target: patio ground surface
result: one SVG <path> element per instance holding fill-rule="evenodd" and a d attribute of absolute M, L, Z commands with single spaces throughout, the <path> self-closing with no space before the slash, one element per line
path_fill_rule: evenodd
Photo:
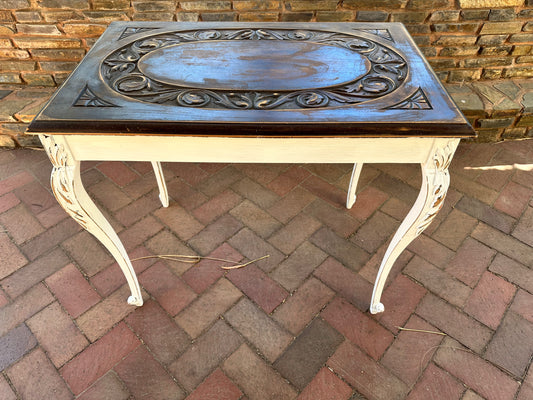
<path fill-rule="evenodd" d="M 140 309 L 126 304 L 128 290 L 119 268 L 101 245 L 63 212 L 51 194 L 48 182 L 51 166 L 43 150 L 0 150 L 0 399 L 179 399 L 202 400 L 273 399 L 347 400 L 352 399 L 524 400 L 533 398 L 533 270 L 533 140 L 490 144 L 461 144 L 451 167 L 451 187 L 443 209 L 431 226 L 403 253 L 393 269 L 384 295 L 385 313 L 373 317 L 368 312 L 372 283 L 387 243 L 418 194 L 420 175 L 418 165 L 365 165 L 360 182 L 357 201 L 352 210 L 344 209 L 351 165 L 164 164 L 172 204 L 163 209 L 157 197 L 156 181 L 149 163 L 84 163 L 83 178 L 89 193 L 115 226 L 132 258 L 165 254 L 200 255 L 240 261 L 270 255 L 267 259 L 228 272 L 220 268 L 221 262 L 204 259 L 196 265 L 152 258 L 134 261 L 146 302 Z M 398 327 L 432 331 L 428 333 L 402 330 Z"/>

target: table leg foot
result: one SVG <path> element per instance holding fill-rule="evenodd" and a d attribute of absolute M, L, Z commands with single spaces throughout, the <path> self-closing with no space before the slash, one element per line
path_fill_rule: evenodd
<path fill-rule="evenodd" d="M 403 251 L 433 220 L 442 206 L 449 186 L 449 178 L 448 167 L 458 142 L 451 140 L 447 146 L 436 148 L 433 156 L 426 164 L 422 164 L 422 184 L 418 198 L 395 234 L 387 250 L 380 266 L 374 286 L 371 302 L 371 313 L 383 312 L 384 308 L 380 301 L 383 290 L 389 273 L 398 257 Z"/>
<path fill-rule="evenodd" d="M 133 295 L 128 297 L 127 303 L 130 305 L 138 306 L 142 306 L 143 305 L 143 301 L 142 297 L 139 298 Z"/>
<path fill-rule="evenodd" d="M 51 174 L 51 188 L 58 202 L 69 215 L 84 228 L 101 242 L 114 257 L 125 276 L 131 292 L 131 297 L 135 300 L 129 304 L 142 305 L 142 295 L 136 275 L 125 249 L 114 229 L 87 194 L 83 186 L 80 175 L 80 162 L 74 159 L 69 149 L 68 144 L 65 138 L 45 135 L 40 135 L 41 141 L 54 167 Z"/>
<path fill-rule="evenodd" d="M 372 304 L 370 308 L 370 313 L 372 314 L 376 314 L 384 312 L 385 308 L 383 304 L 381 303 L 375 303 L 377 304 Z"/>
<path fill-rule="evenodd" d="M 161 163 L 153 161 L 151 163 L 153 167 L 157 182 L 160 194 L 159 193 L 159 198 L 164 208 L 169 206 L 169 201 L 168 192 L 162 169 Z"/>
<path fill-rule="evenodd" d="M 354 204 L 356 200 L 356 194 L 357 184 L 363 167 L 363 163 L 354 163 L 347 196 L 346 208 L 351 209 Z"/>

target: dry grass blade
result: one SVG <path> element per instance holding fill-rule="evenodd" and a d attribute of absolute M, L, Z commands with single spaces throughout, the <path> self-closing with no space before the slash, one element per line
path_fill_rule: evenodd
<path fill-rule="evenodd" d="M 270 257 L 268 255 L 255 259 L 243 264 L 241 264 L 237 261 L 228 260 L 219 258 L 209 257 L 196 256 L 184 255 L 154 255 L 152 256 L 145 256 L 132 259 L 130 261 L 136 261 L 145 259 L 156 258 L 161 259 L 195 264 L 203 259 L 228 263 L 235 264 L 231 266 L 219 266 L 223 269 L 228 270 L 242 268 L 255 262 Z"/>
<path fill-rule="evenodd" d="M 406 331 L 422 333 L 434 334 L 438 335 L 447 336 L 447 334 L 442 332 L 425 330 L 418 329 L 414 329 L 399 327 L 396 328 L 402 331 Z"/>

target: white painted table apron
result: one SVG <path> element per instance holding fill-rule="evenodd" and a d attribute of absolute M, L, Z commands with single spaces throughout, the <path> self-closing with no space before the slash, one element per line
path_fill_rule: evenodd
<path fill-rule="evenodd" d="M 52 190 L 59 203 L 72 217 L 103 244 L 115 258 L 126 277 L 131 293 L 127 303 L 139 306 L 143 304 L 141 290 L 134 270 L 124 247 L 115 231 L 85 191 L 80 176 L 80 162 L 85 160 L 100 161 L 149 161 L 153 164 L 163 206 L 168 207 L 168 196 L 160 162 L 287 163 L 355 163 L 347 196 L 347 207 L 351 208 L 355 201 L 357 182 L 364 163 L 420 163 L 422 170 L 422 182 L 418 198 L 395 234 L 384 256 L 375 281 L 369 312 L 374 314 L 385 311 L 381 297 L 389 272 L 400 254 L 431 222 L 441 208 L 449 186 L 448 168 L 460 138 L 406 137 L 402 138 L 384 137 L 375 138 L 355 137 L 292 137 L 288 138 L 270 137 L 205 137 L 162 135 L 107 135 L 59 134 L 47 133 L 39 136 L 54 166 L 51 178 Z"/>

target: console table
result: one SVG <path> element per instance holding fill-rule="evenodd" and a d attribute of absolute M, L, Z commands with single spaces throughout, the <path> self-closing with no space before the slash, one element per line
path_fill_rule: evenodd
<path fill-rule="evenodd" d="M 398 256 L 431 222 L 441 207 L 449 185 L 448 167 L 460 139 L 474 135 L 472 128 L 442 87 L 401 23 L 233 23 L 113 22 L 75 70 L 28 127 L 28 134 L 38 134 L 53 165 L 51 186 L 57 200 L 68 213 L 107 248 L 117 261 L 127 280 L 131 293 L 128 302 L 141 307 L 143 302 L 137 278 L 124 247 L 109 223 L 84 190 L 80 177 L 80 160 L 150 161 L 154 167 L 163 206 L 168 206 L 168 196 L 160 162 L 354 163 L 346 207 L 354 205 L 357 182 L 363 163 L 421 163 L 423 179 L 419 196 L 390 243 L 378 272 L 370 305 L 371 314 L 385 311 L 380 299 L 389 272 Z"/>

